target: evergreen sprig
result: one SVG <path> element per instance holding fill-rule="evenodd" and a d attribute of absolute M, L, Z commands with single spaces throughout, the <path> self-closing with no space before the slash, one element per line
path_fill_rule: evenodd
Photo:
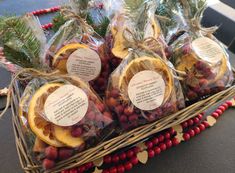
<path fill-rule="evenodd" d="M 5 17 L 1 17 L 0 20 L 0 40 L 1 44 L 4 48 L 4 52 L 8 60 L 22 67 L 38 67 L 40 63 L 40 59 L 39 56 L 41 49 L 41 44 L 40 42 L 35 35 L 32 30 L 25 22 L 22 18 L 18 17 L 11 17 L 7 18 Z"/>

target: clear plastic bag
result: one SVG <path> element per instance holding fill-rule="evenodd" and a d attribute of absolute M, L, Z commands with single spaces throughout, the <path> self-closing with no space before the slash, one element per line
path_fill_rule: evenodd
<path fill-rule="evenodd" d="M 162 34 L 160 26 L 156 17 L 154 13 L 156 9 L 156 1 L 151 1 L 146 0 L 136 2 L 132 0 L 125 0 L 118 2 L 117 8 L 111 8 L 111 11 L 115 11 L 115 15 L 112 15 L 111 21 L 106 35 L 106 39 L 107 47 L 109 47 L 109 55 L 113 71 L 128 54 L 128 44 L 125 39 L 123 35 L 125 29 L 128 28 L 131 30 L 137 30 L 138 33 L 145 32 L 142 35 L 143 39 L 147 38 L 152 37 L 161 41 L 165 48 L 167 47 Z M 158 50 L 154 45 L 149 45 L 153 51 Z M 147 17 L 149 22 L 143 25 L 143 23 Z M 144 27 L 137 29 L 137 25 L 141 25 Z M 132 8 L 125 8 L 126 5 L 132 6 Z M 145 4 L 153 4 L 147 7 L 146 8 Z M 106 4 L 110 4 L 109 0 Z"/>
<path fill-rule="evenodd" d="M 115 31 L 119 40 L 115 40 L 117 45 L 113 49 L 124 58 L 121 63 L 111 75 L 109 81 L 109 86 L 106 95 L 106 103 L 112 112 L 117 115 L 118 119 L 123 130 L 129 130 L 154 121 L 178 111 L 180 109 L 184 108 L 184 98 L 178 78 L 175 73 L 172 65 L 166 58 L 164 50 L 165 46 L 159 36 L 155 36 L 155 25 L 152 25 L 152 14 L 154 14 L 156 5 L 154 1 L 145 1 L 133 7 L 134 1 L 127 1 L 130 3 L 124 5 L 125 14 L 122 14 L 122 17 L 128 19 L 123 22 L 129 22 L 118 26 L 119 26 L 121 30 Z M 116 21 L 121 22 L 121 20 L 117 20 Z"/>
<path fill-rule="evenodd" d="M 55 77 L 39 78 L 35 78 L 28 83 L 21 98 L 19 106 L 19 116 L 21 120 L 23 132 L 26 137 L 29 154 L 34 156 L 35 161 L 42 165 L 44 169 L 49 169 L 54 167 L 57 162 L 68 159 L 77 153 L 94 146 L 108 138 L 114 131 L 114 126 L 113 119 L 111 114 L 99 97 L 95 94 L 93 92 L 86 83 L 75 77 L 66 77 L 68 76 L 60 77 L 53 76 Z"/>
<path fill-rule="evenodd" d="M 181 34 L 177 38 L 173 39 L 170 45 L 174 51 L 174 53 L 172 57 L 172 61 L 176 69 L 186 73 L 182 82 L 184 93 L 187 101 L 191 101 L 194 102 L 200 99 L 221 91 L 231 86 L 233 81 L 233 77 L 231 65 L 229 61 L 229 56 L 226 51 L 224 47 L 212 34 L 215 31 L 216 27 L 208 28 L 203 28 L 200 23 L 203 13 L 206 8 L 206 1 L 197 1 L 193 0 L 187 1 L 183 0 L 179 0 L 178 4 L 183 11 L 182 19 L 186 22 L 187 26 Z"/>
<path fill-rule="evenodd" d="M 37 17 L 28 14 L 20 17 L 13 16 L 11 17 L 0 17 L 0 44 L 2 55 L 0 59 L 1 65 L 11 72 L 15 72 L 22 68 L 31 68 L 44 69 L 48 68 L 43 64 L 43 56 L 45 52 L 46 38 L 44 33 L 42 29 L 41 30 L 41 25 Z"/>
<path fill-rule="evenodd" d="M 46 57 L 45 61 L 52 69 L 56 69 L 61 71 L 62 73 L 66 73 L 78 76 L 85 81 L 90 83 L 96 92 L 103 96 L 105 90 L 107 86 L 107 79 L 110 73 L 109 63 L 108 60 L 107 49 L 103 38 L 96 33 L 92 27 L 87 24 L 85 20 L 89 20 L 84 16 L 86 16 L 88 8 L 86 3 L 83 7 L 81 3 L 79 7 L 74 6 L 74 2 L 77 6 L 79 4 L 71 0 L 71 9 L 66 9 L 62 10 L 65 16 L 67 16 L 70 20 L 67 21 L 51 39 L 48 44 L 46 53 Z"/>

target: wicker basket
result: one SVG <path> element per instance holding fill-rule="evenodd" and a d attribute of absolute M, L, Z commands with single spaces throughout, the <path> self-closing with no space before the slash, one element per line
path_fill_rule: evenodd
<path fill-rule="evenodd" d="M 179 124 L 189 119 L 194 117 L 205 110 L 218 104 L 219 102 L 228 100 L 235 95 L 235 85 L 226 90 L 212 96 L 204 100 L 198 102 L 170 116 L 165 117 L 155 122 L 138 128 L 105 142 L 95 147 L 78 154 L 65 161 L 58 163 L 55 168 L 46 172 L 59 172 L 63 170 L 73 168 L 84 164 L 89 162 L 94 161 L 118 150 L 136 144 L 141 141 L 159 132 Z M 20 120 L 18 114 L 18 108 L 21 91 L 19 84 L 17 81 L 14 85 L 14 95 L 11 100 L 12 110 L 13 117 L 12 118 L 16 144 L 17 149 L 21 165 L 25 172 L 38 173 L 42 171 L 41 167 L 34 162 L 32 156 L 28 155 L 26 141 L 24 137 L 22 129 L 20 124 Z"/>

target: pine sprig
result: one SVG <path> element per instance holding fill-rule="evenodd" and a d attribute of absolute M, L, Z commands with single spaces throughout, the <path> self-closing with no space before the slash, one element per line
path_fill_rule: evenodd
<path fill-rule="evenodd" d="M 41 44 L 40 42 L 35 35 L 30 27 L 26 24 L 22 18 L 17 17 L 13 17 L 7 18 L 3 17 L 1 18 L 0 19 L 0 29 L 2 32 L 0 33 L 0 37 L 1 43 L 4 48 L 4 53 L 6 54 L 6 58 L 10 61 L 22 67 L 38 67 L 40 63 L 40 59 L 39 56 L 41 49 Z"/>

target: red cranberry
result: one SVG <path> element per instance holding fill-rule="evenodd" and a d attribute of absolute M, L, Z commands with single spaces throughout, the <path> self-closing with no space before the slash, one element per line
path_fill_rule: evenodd
<path fill-rule="evenodd" d="M 189 91 L 187 94 L 187 96 L 189 100 L 193 100 L 197 98 L 198 97 L 197 93 L 196 93 L 193 91 Z"/>
<path fill-rule="evenodd" d="M 134 115 L 130 115 L 128 119 L 129 119 L 130 122 L 136 122 L 138 119 L 138 115 L 136 114 L 132 114 Z"/>
<path fill-rule="evenodd" d="M 110 173 L 109 170 L 103 170 L 102 173 Z"/>
<path fill-rule="evenodd" d="M 198 126 L 202 132 L 203 131 L 205 130 L 205 125 L 201 124 Z"/>
<path fill-rule="evenodd" d="M 131 162 L 126 162 L 124 166 L 125 168 L 125 170 L 129 171 L 130 170 L 134 167 L 133 166 Z"/>
<path fill-rule="evenodd" d="M 110 96 L 114 98 L 120 97 L 119 96 L 119 91 L 120 90 L 114 89 L 110 92 Z"/>
<path fill-rule="evenodd" d="M 91 120 L 95 120 L 96 115 L 95 114 L 93 111 L 91 111 L 85 116 Z"/>
<path fill-rule="evenodd" d="M 75 169 L 71 169 L 70 168 L 69 173 L 78 173 L 78 170 L 74 168 Z"/>
<path fill-rule="evenodd" d="M 227 110 L 229 106 L 227 103 L 226 103 L 222 104 L 222 106 L 224 106 Z"/>
<path fill-rule="evenodd" d="M 172 128 L 171 127 L 169 131 L 170 135 L 175 135 L 176 131 L 175 133 L 175 130 Z"/>
<path fill-rule="evenodd" d="M 93 167 L 94 166 L 92 162 L 87 163 L 85 164 L 86 170 L 87 170 Z"/>
<path fill-rule="evenodd" d="M 124 114 L 128 115 L 132 115 L 134 111 L 133 108 L 128 107 L 124 109 Z"/>
<path fill-rule="evenodd" d="M 188 133 L 184 133 L 183 136 L 184 140 L 186 141 L 190 140 L 190 135 Z"/>
<path fill-rule="evenodd" d="M 131 157 L 131 162 L 133 165 L 137 165 L 139 161 L 137 157 L 133 157 L 132 159 Z"/>
<path fill-rule="evenodd" d="M 76 127 L 71 130 L 71 135 L 76 138 L 81 136 L 83 133 L 83 129 L 80 127 Z"/>
<path fill-rule="evenodd" d="M 56 147 L 50 146 L 46 148 L 45 151 L 45 157 L 48 159 L 52 160 L 56 160 L 58 156 L 58 151 Z"/>
<path fill-rule="evenodd" d="M 108 164 L 111 163 L 112 160 L 111 156 L 105 156 L 104 159 L 104 163 Z"/>
<path fill-rule="evenodd" d="M 155 155 L 155 154 L 154 150 L 150 149 L 148 151 L 148 156 L 149 158 L 153 158 Z"/>
<path fill-rule="evenodd" d="M 72 149 L 66 148 L 60 148 L 59 151 L 59 158 L 60 160 L 64 160 L 69 158 L 73 155 L 74 151 Z"/>
<path fill-rule="evenodd" d="M 121 115 L 123 116 L 120 116 L 120 122 L 125 123 L 126 123 L 128 119 L 127 118 L 125 115 Z"/>
<path fill-rule="evenodd" d="M 195 135 L 195 131 L 191 129 L 188 131 L 188 132 L 190 136 L 190 137 L 194 137 Z"/>
<path fill-rule="evenodd" d="M 51 169 L 55 166 L 55 162 L 53 161 L 48 159 L 44 159 L 42 165 L 44 167 L 42 168 L 46 170 Z"/>
<path fill-rule="evenodd" d="M 126 154 L 128 158 L 129 158 L 133 157 L 134 153 L 132 150 L 129 150 Z"/>
<path fill-rule="evenodd" d="M 208 85 L 208 80 L 204 79 L 200 79 L 199 82 L 200 86 L 204 87 Z"/>
<path fill-rule="evenodd" d="M 123 165 L 119 165 L 117 168 L 118 173 L 124 173 L 125 171 L 125 167 Z"/>
<path fill-rule="evenodd" d="M 117 168 L 116 167 L 112 167 L 109 171 L 111 173 L 117 173 Z"/>
<path fill-rule="evenodd" d="M 135 154 L 136 154 L 140 152 L 140 148 L 139 147 L 135 147 L 133 150 Z"/>
<path fill-rule="evenodd" d="M 168 140 L 167 138 L 166 145 L 167 148 L 171 148 L 172 146 L 172 142 L 169 138 Z"/>
<path fill-rule="evenodd" d="M 167 147 L 165 143 L 161 143 L 160 145 L 159 143 L 159 146 L 161 150 L 161 151 L 165 151 Z"/>
<path fill-rule="evenodd" d="M 116 113 L 118 114 L 122 114 L 124 110 L 123 106 L 119 105 L 115 108 Z"/>
<path fill-rule="evenodd" d="M 169 132 L 166 132 L 164 135 L 165 139 L 170 139 L 171 135 Z"/>
<path fill-rule="evenodd" d="M 119 161 L 119 156 L 118 155 L 114 155 L 112 158 L 112 160 L 114 163 L 118 163 Z"/>
<path fill-rule="evenodd" d="M 154 145 L 153 142 L 149 141 L 147 141 L 145 145 L 146 145 L 148 149 L 151 149 L 153 146 Z"/>
<path fill-rule="evenodd" d="M 229 107 L 233 106 L 233 103 L 230 101 L 226 101 L 226 103 Z"/>
<path fill-rule="evenodd" d="M 125 160 L 126 158 L 126 153 L 122 152 L 124 153 L 121 153 L 119 157 L 120 157 L 121 160 Z"/>
<path fill-rule="evenodd" d="M 162 152 L 161 151 L 160 147 L 155 147 L 154 150 L 155 154 L 158 155 Z"/>
<path fill-rule="evenodd" d="M 200 133 L 201 131 L 199 127 L 195 127 L 193 128 L 195 135 L 196 135 Z M 190 135 L 191 137 L 191 134 Z"/>

